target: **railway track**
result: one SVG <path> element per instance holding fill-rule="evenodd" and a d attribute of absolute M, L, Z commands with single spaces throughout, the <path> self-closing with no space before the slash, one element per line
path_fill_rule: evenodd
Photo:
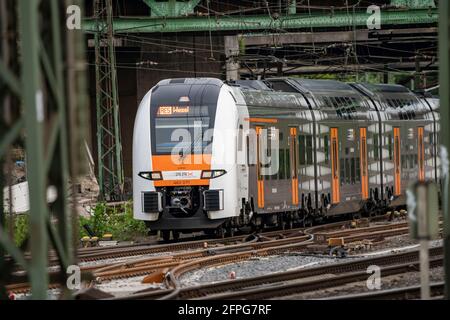
<path fill-rule="evenodd" d="M 246 260 L 252 257 L 257 256 L 273 255 L 290 250 L 294 250 L 300 249 L 311 243 L 311 237 L 307 235 L 257 242 L 249 242 L 221 247 L 176 253 L 169 256 L 159 257 L 153 257 L 106 266 L 105 268 L 96 269 L 94 273 L 98 281 L 110 280 L 120 278 L 147 275 L 151 273 L 165 268 L 172 267 L 171 274 L 178 276 L 179 272 L 184 273 L 186 269 L 190 270 L 210 266 L 219 265 Z"/>
<path fill-rule="evenodd" d="M 321 279 L 316 279 L 304 281 L 279 284 L 271 286 L 262 286 L 258 288 L 245 290 L 237 292 L 218 294 L 200 298 L 202 299 L 218 300 L 241 299 L 268 299 L 282 297 L 325 289 L 356 282 L 362 281 L 366 281 L 368 277 L 366 270 L 361 270 L 332 276 L 330 277 L 321 277 Z M 417 261 L 387 266 L 381 268 L 381 273 L 385 276 L 402 274 L 406 272 L 419 271 L 419 261 Z M 433 267 L 442 266 L 443 262 L 443 256 L 430 259 L 430 266 Z"/>
<path fill-rule="evenodd" d="M 120 245 L 112 247 L 99 247 L 79 248 L 77 252 L 78 262 L 86 262 L 135 256 L 189 250 L 203 249 L 205 246 L 210 247 L 242 242 L 250 241 L 256 237 L 260 239 L 278 237 L 291 237 L 300 234 L 313 234 L 316 232 L 335 229 L 338 229 L 345 225 L 351 225 L 349 220 L 340 222 L 330 223 L 315 226 L 307 229 L 303 228 L 295 228 L 291 229 L 266 231 L 261 233 L 245 234 L 226 238 L 212 239 L 188 240 L 172 243 L 165 243 L 161 244 L 161 242 Z M 55 266 L 58 264 L 58 257 L 52 254 L 49 257 L 49 266 Z M 385 220 L 388 215 L 382 215 L 370 218 L 370 221 L 378 221 Z M 30 256 L 26 255 L 26 259 L 30 259 Z M 7 255 L 6 260 L 11 259 Z"/>
<path fill-rule="evenodd" d="M 418 264 L 418 251 L 411 251 L 398 254 L 393 254 L 379 257 L 360 259 L 353 261 L 310 268 L 277 273 L 256 277 L 223 281 L 214 283 L 181 288 L 177 282 L 178 287 L 170 289 L 155 291 L 141 291 L 129 297 L 121 298 L 122 299 L 173 299 L 177 298 L 182 299 L 191 299 L 195 298 L 208 299 L 265 299 L 288 294 L 301 293 L 310 280 L 308 291 L 316 290 L 319 286 L 326 287 L 332 287 L 330 279 L 334 278 L 334 283 L 346 283 L 356 281 L 357 277 L 367 279 L 367 267 L 371 265 L 385 266 L 387 267 L 395 265 L 395 268 L 382 270 L 388 272 L 401 272 L 417 270 Z M 432 266 L 438 265 L 442 264 L 442 247 L 438 247 L 430 250 L 430 256 L 433 257 Z M 333 275 L 332 278 L 323 278 L 324 275 Z M 178 270 L 178 277 L 180 274 L 182 270 Z M 188 267 L 183 271 L 187 272 Z M 302 279 L 306 281 L 298 282 Z M 342 278 L 338 277 L 342 274 Z"/>
<path fill-rule="evenodd" d="M 78 256 L 79 262 L 85 262 L 106 259 L 110 259 L 130 256 L 154 254 L 161 253 L 194 250 L 224 246 L 246 242 L 256 241 L 260 239 L 276 237 L 291 237 L 303 232 L 304 228 L 294 228 L 296 229 L 269 231 L 258 234 L 257 233 L 241 235 L 227 238 L 186 241 L 171 243 L 151 245 L 129 245 L 122 247 L 94 249 L 84 251 L 80 249 Z"/>
<path fill-rule="evenodd" d="M 385 300 L 403 300 L 420 299 L 421 295 L 421 288 L 420 284 L 415 286 L 411 286 L 386 290 L 382 290 L 365 293 L 346 295 L 330 298 L 323 298 L 319 300 L 322 300 Z M 430 291 L 431 297 L 436 299 L 441 298 L 444 294 L 445 282 L 439 282 L 437 283 L 432 283 L 430 286 Z"/>
<path fill-rule="evenodd" d="M 286 237 L 279 239 L 272 239 L 265 237 L 264 241 L 253 241 L 208 249 L 183 252 L 161 257 L 153 257 L 124 262 L 113 265 L 109 265 L 103 268 L 94 267 L 97 281 L 102 281 L 128 277 L 147 275 L 153 273 L 158 273 L 165 269 L 167 274 L 170 267 L 171 286 L 176 287 L 176 278 L 187 272 L 201 268 L 216 266 L 247 260 L 253 257 L 258 257 L 282 254 L 291 251 L 296 251 L 304 249 L 313 242 L 314 233 L 317 229 L 310 229 L 305 231 L 306 235 L 297 235 L 291 233 L 291 237 Z M 341 231 L 346 233 L 345 239 L 350 239 L 353 241 L 380 237 L 384 231 L 384 236 L 389 236 L 405 233 L 404 222 L 392 225 L 377 226 L 372 228 L 377 230 L 375 235 L 371 235 L 370 232 L 375 232 L 370 228 L 364 228 L 364 231 L 353 230 Z M 335 227 L 342 226 L 342 224 L 336 224 L 330 227 Z M 155 278 L 161 278 L 161 275 L 155 275 Z"/>
<path fill-rule="evenodd" d="M 236 237 L 224 239 L 213 239 L 208 242 L 202 241 L 168 244 L 156 246 L 142 247 L 140 246 L 134 250 L 131 248 L 120 248 L 116 250 L 100 250 L 100 253 L 89 254 L 83 257 L 85 261 L 96 261 L 111 258 L 129 257 L 139 255 L 146 255 L 169 251 L 171 254 L 144 258 L 138 258 L 130 261 L 87 266 L 80 267 L 82 272 L 92 272 L 97 281 L 103 281 L 143 275 L 147 275 L 157 270 L 174 267 L 185 261 L 198 259 L 210 256 L 220 256 L 225 253 L 229 254 L 241 251 L 250 251 L 277 245 L 287 244 L 291 242 L 305 241 L 310 240 L 310 236 L 301 234 L 302 229 L 292 229 L 286 231 L 281 239 L 272 239 L 268 236 L 274 236 L 281 233 L 278 231 L 264 233 L 263 237 L 257 235 L 242 237 Z M 18 293 L 25 293 L 29 291 L 29 285 L 25 281 L 7 285 L 6 288 L 9 292 Z M 49 272 L 51 280 L 59 275 L 57 271 Z M 26 279 L 25 273 L 16 278 L 19 279 Z M 212 244 L 222 244 L 216 247 L 208 247 Z M 51 285 L 51 289 L 59 286 L 56 283 Z M 184 251 L 186 252 L 172 253 L 172 251 Z M 244 240 L 249 240 L 245 242 L 240 242 L 235 240 Z M 195 248 L 203 248 L 198 250 Z"/>
<path fill-rule="evenodd" d="M 236 236 L 231 238 L 203 240 L 157 245 L 152 246 L 148 245 L 128 246 L 111 248 L 91 249 L 80 250 L 80 261 L 88 262 L 127 257 L 131 259 L 123 262 L 82 266 L 82 272 L 92 272 L 97 282 L 144 275 L 153 275 L 157 278 L 166 278 L 167 284 L 171 287 L 178 288 L 178 277 L 192 270 L 242 261 L 257 257 L 281 254 L 291 251 L 300 251 L 312 244 L 312 240 L 317 234 L 326 235 L 327 231 L 335 237 L 338 233 L 345 238 L 354 240 L 368 238 L 368 232 L 377 231 L 388 235 L 400 228 L 404 232 L 404 223 L 399 223 L 357 229 L 342 229 L 349 224 L 349 220 L 325 225 L 321 225 L 306 229 L 301 228 L 281 231 L 270 231 L 259 234 Z M 29 291 L 27 283 L 17 283 L 7 287 L 8 291 L 22 293 Z M 157 254 L 159 253 L 169 253 L 161 255 L 132 259 L 133 256 Z"/>
<path fill-rule="evenodd" d="M 268 240 L 268 238 L 279 238 L 294 237 L 303 234 L 308 234 L 312 235 L 318 232 L 336 229 L 336 231 L 346 225 L 350 225 L 351 221 L 343 221 L 315 226 L 307 229 L 303 228 L 297 228 L 282 230 L 265 231 L 260 233 L 246 234 L 226 238 L 214 239 L 205 239 L 162 244 L 149 244 L 125 245 L 112 248 L 105 247 L 89 248 L 82 248 L 78 250 L 78 258 L 79 262 L 84 262 L 135 256 L 161 253 L 203 249 L 205 246 L 209 248 L 220 246 L 225 246 L 231 244 L 236 244 L 242 242 L 247 242 L 263 240 Z M 387 217 L 384 215 L 371 218 L 371 221 L 383 220 Z M 55 257 L 55 262 L 57 261 Z"/>

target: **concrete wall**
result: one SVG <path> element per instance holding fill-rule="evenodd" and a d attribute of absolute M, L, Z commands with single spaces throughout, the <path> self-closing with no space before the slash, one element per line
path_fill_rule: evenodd
<path fill-rule="evenodd" d="M 142 40 L 147 43 L 142 43 L 140 60 L 145 61 L 149 60 L 159 63 L 155 66 L 144 66 L 137 71 L 137 87 L 138 89 L 137 96 L 140 101 L 148 91 L 162 79 L 173 78 L 200 77 L 211 77 L 224 78 L 224 74 L 222 69 L 224 59 L 222 50 L 219 51 L 218 48 L 223 48 L 223 36 L 211 37 L 213 50 L 211 55 L 209 36 L 191 35 L 185 35 L 181 36 L 164 34 L 166 35 L 157 37 L 151 34 L 149 40 Z"/>

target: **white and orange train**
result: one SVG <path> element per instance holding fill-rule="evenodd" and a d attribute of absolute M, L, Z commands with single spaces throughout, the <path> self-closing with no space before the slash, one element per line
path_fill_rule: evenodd
<path fill-rule="evenodd" d="M 250 80 L 227 82 L 211 78 L 164 79 L 150 90 L 141 102 L 135 121 L 133 144 L 133 180 L 134 218 L 145 221 L 151 231 L 161 230 L 164 239 L 177 238 L 181 232 L 204 231 L 208 233 L 231 234 L 238 228 L 250 225 L 257 228 L 270 225 L 291 226 L 295 223 L 305 225 L 337 215 L 348 214 L 376 214 L 390 207 L 404 206 L 406 188 L 413 182 L 419 180 L 438 180 L 439 174 L 438 142 L 439 132 L 439 99 L 417 95 L 400 85 L 353 83 L 349 84 L 330 80 L 309 80 L 293 78 L 275 78 L 262 81 Z"/>

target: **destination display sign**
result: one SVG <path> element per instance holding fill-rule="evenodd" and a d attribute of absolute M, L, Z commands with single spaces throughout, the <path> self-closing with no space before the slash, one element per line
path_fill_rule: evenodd
<path fill-rule="evenodd" d="M 157 114 L 159 116 L 168 116 L 180 114 L 188 114 L 190 110 L 190 106 L 167 106 L 163 105 L 165 106 L 159 106 Z"/>

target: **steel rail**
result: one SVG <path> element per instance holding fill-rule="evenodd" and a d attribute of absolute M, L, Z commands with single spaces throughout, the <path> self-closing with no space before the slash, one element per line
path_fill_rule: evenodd
<path fill-rule="evenodd" d="M 247 278 L 223 281 L 194 286 L 175 289 L 167 289 L 155 291 L 142 290 L 128 297 L 113 298 L 114 300 L 143 299 L 156 299 L 165 298 L 176 299 L 205 298 L 210 295 L 232 291 L 241 290 L 248 288 L 314 277 L 321 276 L 325 274 L 338 274 L 349 273 L 357 271 L 364 271 L 365 277 L 367 278 L 366 268 L 371 265 L 385 266 L 404 263 L 408 264 L 418 260 L 418 250 L 396 254 L 360 259 L 354 261 L 289 271 Z M 443 250 L 441 246 L 430 249 L 430 256 L 434 257 L 442 255 Z"/>
<path fill-rule="evenodd" d="M 411 286 L 399 288 L 383 290 L 379 290 L 371 292 L 355 294 L 352 294 L 334 297 L 329 297 L 318 299 L 321 300 L 381 300 L 416 299 L 420 299 L 421 289 L 420 284 L 415 286 Z M 430 286 L 432 297 L 438 297 L 443 295 L 445 282 L 439 282 L 437 283 L 432 283 Z"/>

